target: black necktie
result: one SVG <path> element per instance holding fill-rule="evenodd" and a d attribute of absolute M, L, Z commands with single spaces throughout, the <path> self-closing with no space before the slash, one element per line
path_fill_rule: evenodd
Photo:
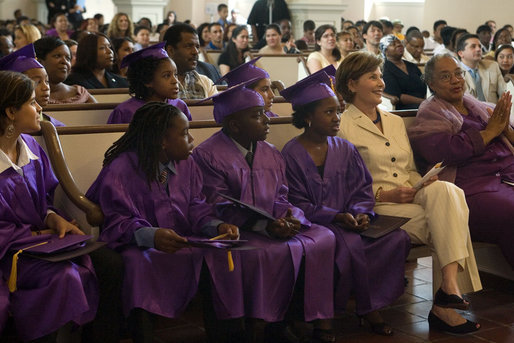
<path fill-rule="evenodd" d="M 250 151 L 249 150 L 245 156 L 245 159 L 248 164 L 250 167 L 251 168 L 253 163 L 254 153 Z"/>

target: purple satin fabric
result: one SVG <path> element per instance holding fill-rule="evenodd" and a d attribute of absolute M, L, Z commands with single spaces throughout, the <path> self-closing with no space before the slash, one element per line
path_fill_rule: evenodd
<path fill-rule="evenodd" d="M 105 217 L 99 240 L 108 242 L 109 247 L 120 250 L 126 265 L 123 292 L 123 304 L 125 314 L 137 307 L 168 317 L 175 317 L 180 314 L 195 294 L 197 289 L 202 261 L 206 263 L 211 275 L 215 310 L 219 319 L 237 318 L 243 316 L 244 312 L 242 297 L 241 266 L 239 259 L 239 252 L 233 252 L 235 271 L 228 272 L 227 253 L 223 250 L 189 248 L 183 249 L 173 254 L 168 254 L 152 249 L 141 249 L 135 246 L 133 238 L 134 232 L 141 227 L 153 227 L 170 228 L 182 236 L 200 236 L 202 227 L 215 218 L 211 206 L 205 202 L 205 198 L 201 192 L 202 186 L 202 175 L 192 158 L 176 163 L 177 175 L 169 174 L 168 185 L 169 196 L 164 186 L 155 181 L 148 185 L 146 177 L 138 168 L 138 159 L 134 152 L 127 152 L 122 154 L 103 169 L 87 193 L 87 197 L 100 204 Z"/>
<path fill-rule="evenodd" d="M 135 98 L 130 99 L 125 101 L 118 105 L 111 113 L 108 119 L 107 124 L 123 124 L 130 123 L 136 110 L 143 106 L 146 102 L 143 100 Z M 192 119 L 190 112 L 185 102 L 180 99 L 168 99 L 167 103 L 176 107 L 182 111 L 191 122 Z"/>
<path fill-rule="evenodd" d="M 369 239 L 331 224 L 336 214 L 348 212 L 352 214 L 366 213 L 373 217 L 374 199 L 372 189 L 372 180 L 360 155 L 352 144 L 338 137 L 328 137 L 328 150 L 326 158 L 323 177 L 321 177 L 311 157 L 300 143 L 295 138 L 288 142 L 282 151 L 287 167 L 287 175 L 290 189 L 289 198 L 292 203 L 302 209 L 309 220 L 327 227 L 334 233 L 336 240 L 336 254 L 335 261 L 338 272 L 336 283 L 335 306 L 337 311 L 345 311 L 347 300 L 354 294 L 358 314 L 364 314 L 391 304 L 404 292 L 404 264 L 410 248 L 410 240 L 406 232 L 398 229 L 378 239 Z"/>
<path fill-rule="evenodd" d="M 95 274 L 88 256 L 64 262 L 54 263 L 23 257 L 22 254 L 18 261 L 17 291 L 10 295 L 9 309 L 12 314 L 19 337 L 24 340 L 32 340 L 51 333 L 66 323 L 72 321 L 80 325 L 93 320 L 98 304 L 98 292 Z M 58 183 L 46 156 L 41 148 L 31 136 L 22 135 L 29 148 L 40 159 L 32 161 L 22 168 L 25 176 L 20 175 L 10 167 L 0 174 L 0 268 L 5 280 L 10 274 L 13 251 L 8 248 L 21 240 L 30 240 L 32 230 L 45 229 L 44 221 L 48 209 L 53 209 L 51 206 L 53 193 Z"/>
<path fill-rule="evenodd" d="M 332 232 L 324 227 L 311 224 L 305 217 L 300 209 L 293 206 L 287 201 L 287 188 L 285 176 L 285 164 L 279 152 L 267 142 L 258 142 L 255 149 L 252 170 L 248 165 L 242 154 L 230 138 L 220 131 L 198 146 L 194 151 L 193 155 L 204 175 L 204 192 L 210 202 L 215 203 L 221 218 L 241 227 L 249 218 L 248 212 L 233 206 L 215 193 L 220 192 L 236 198 L 262 209 L 278 218 L 284 217 L 289 208 L 302 224 L 301 233 L 286 241 L 271 239 L 262 235 L 250 232 L 242 232 L 242 238 L 249 240 L 248 244 L 262 249 L 241 252 L 246 313 L 248 317 L 259 318 L 272 322 L 282 320 L 288 308 L 303 256 L 305 260 L 305 288 L 304 311 L 306 321 L 333 317 L 333 264 L 335 244 Z"/>

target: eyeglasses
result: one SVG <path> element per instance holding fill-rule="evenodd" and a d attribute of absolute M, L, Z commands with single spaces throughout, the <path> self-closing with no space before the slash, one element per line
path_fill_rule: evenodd
<path fill-rule="evenodd" d="M 442 82 L 446 82 L 444 83 L 450 82 L 452 75 L 456 78 L 460 80 L 464 79 L 465 73 L 465 71 L 463 70 L 456 70 L 455 72 L 451 73 L 444 73 L 439 76 L 439 80 Z"/>

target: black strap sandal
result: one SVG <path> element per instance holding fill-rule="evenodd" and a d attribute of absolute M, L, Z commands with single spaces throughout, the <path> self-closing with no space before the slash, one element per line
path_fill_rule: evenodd
<path fill-rule="evenodd" d="M 435 295 L 434 300 L 434 305 L 444 308 L 450 308 L 462 310 L 466 310 L 469 309 L 470 304 L 464 299 L 460 297 L 455 294 L 448 294 L 444 292 L 440 287 Z"/>
<path fill-rule="evenodd" d="M 480 329 L 480 324 L 467 320 L 463 324 L 455 326 L 451 326 L 438 317 L 431 311 L 430 312 L 428 318 L 429 328 L 449 333 L 451 334 L 462 335 L 468 334 L 476 331 Z"/>

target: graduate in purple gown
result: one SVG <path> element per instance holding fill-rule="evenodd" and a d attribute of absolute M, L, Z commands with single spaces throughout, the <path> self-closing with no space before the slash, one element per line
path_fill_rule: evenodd
<path fill-rule="evenodd" d="M 281 92 L 285 99 L 293 104 L 293 123 L 296 127 L 304 129 L 304 133 L 288 142 L 281 151 L 287 165 L 286 173 L 289 185 L 289 200 L 304 211 L 305 215 L 311 222 L 326 226 L 332 230 L 336 238 L 336 256 L 335 261 L 338 272 L 335 285 L 335 308 L 339 311 L 345 311 L 347 301 L 353 293 L 356 303 L 357 314 L 367 319 L 375 332 L 384 335 L 392 335 L 392 328 L 383 322 L 377 310 L 389 305 L 403 293 L 405 260 L 410 248 L 410 240 L 405 231 L 398 229 L 376 240 L 359 235 L 360 230 L 365 230 L 374 216 L 373 208 L 375 203 L 372 188 L 372 179 L 357 149 L 349 142 L 336 136 L 339 129 L 341 111 L 336 95 L 330 87 L 329 75 L 322 71 L 306 78 Z"/>
<path fill-rule="evenodd" d="M 36 100 L 41 107 L 45 107 L 47 105 L 50 98 L 50 88 L 47 74 L 45 69 L 36 59 L 33 44 L 30 44 L 0 59 L 0 70 L 8 70 L 22 73 L 28 76 L 35 84 Z M 63 123 L 43 113 L 41 119 L 49 121 L 56 127 L 65 126 Z"/>
<path fill-rule="evenodd" d="M 41 233 L 58 233 L 62 238 L 66 234 L 84 234 L 76 226 L 60 216 L 52 206 L 52 195 L 58 183 L 53 173 L 47 158 L 42 149 L 32 137 L 24 134 L 40 131 L 39 114 L 41 108 L 36 102 L 33 82 L 27 76 L 14 72 L 0 71 L 0 83 L 4 90 L 0 95 L 0 268 L 4 281 L 10 274 L 14 283 L 10 283 L 9 310 L 13 317 L 17 333 L 22 340 L 55 341 L 55 332 L 69 321 L 80 325 L 90 321 L 94 318 L 98 302 L 98 292 L 95 274 L 88 255 L 68 261 L 52 263 L 19 255 L 16 279 L 11 273 L 12 257 L 15 252 L 11 248 L 23 242 L 28 243 L 36 241 Z"/>
<path fill-rule="evenodd" d="M 165 43 L 163 42 L 138 51 L 126 56 L 122 61 L 121 68 L 128 67 L 127 77 L 129 84 L 129 91 L 132 97 L 117 106 L 110 115 L 107 122 L 109 124 L 117 124 L 130 123 L 136 110 L 141 107 L 146 103 L 152 101 L 165 102 L 178 108 L 192 121 L 190 112 L 185 102 L 177 98 L 179 89 L 176 75 L 177 69 L 175 64 L 168 56 L 163 47 Z"/>
<path fill-rule="evenodd" d="M 99 239 L 122 254 L 125 264 L 125 276 L 122 294 L 125 315 L 133 322 L 133 337 L 136 342 L 148 342 L 151 337 L 151 323 L 148 313 L 174 318 L 181 314 L 197 292 L 203 260 L 209 270 L 214 308 L 218 319 L 234 319 L 244 316 L 241 280 L 241 266 L 237 253 L 233 252 L 235 269 L 230 273 L 227 264 L 227 254 L 224 250 L 188 248 L 187 237 L 194 236 L 212 237 L 227 233 L 230 239 L 238 238 L 238 227 L 227 224 L 214 217 L 212 206 L 206 203 L 202 191 L 202 174 L 190 155 L 193 147 L 187 117 L 176 107 L 160 102 L 150 102 L 137 110 L 127 132 L 107 150 L 102 171 L 87 193 L 87 197 L 100 204 L 105 217 Z"/>
<path fill-rule="evenodd" d="M 420 161 L 425 168 L 443 160 L 447 166 L 439 177 L 452 182 L 464 190 L 470 212 L 469 225 L 472 240 L 498 244 L 510 265 L 514 268 L 514 230 L 512 214 L 514 210 L 514 128 L 508 124 L 511 107 L 511 95 L 504 93 L 493 110 L 490 106 L 464 93 L 465 89 L 464 75 L 460 65 L 450 56 L 436 56 L 427 63 L 426 81 L 435 95 L 421 104 L 415 122 L 408 130 L 413 150 L 420 156 Z"/>
<path fill-rule="evenodd" d="M 273 104 L 274 96 L 273 90 L 271 88 L 271 82 L 270 75 L 263 69 L 256 66 L 255 63 L 262 57 L 258 57 L 248 62 L 243 64 L 236 68 L 230 71 L 215 83 L 220 84 L 225 81 L 229 88 L 239 84 L 254 79 L 256 80 L 251 84 L 247 85 L 247 88 L 254 90 L 261 95 L 265 103 L 264 109 L 266 114 L 269 118 L 274 117 L 278 117 L 278 115 L 272 112 L 271 109 Z"/>
<path fill-rule="evenodd" d="M 289 333 L 284 319 L 294 293 L 295 281 L 304 291 L 302 312 L 306 321 L 315 321 L 315 339 L 331 342 L 336 340 L 329 330 L 331 326 L 330 320 L 333 316 L 333 263 L 335 247 L 334 236 L 330 230 L 309 222 L 300 209 L 290 204 L 287 199 L 288 190 L 285 175 L 285 163 L 279 151 L 265 140 L 269 130 L 269 119 L 264 112 L 265 103 L 259 93 L 244 86 L 256 80 L 250 80 L 213 97 L 214 105 L 214 117 L 217 123 L 223 124 L 223 128 L 198 146 L 194 151 L 193 155 L 204 175 L 204 190 L 209 202 L 214 203 L 221 217 L 245 229 L 241 234 L 252 245 L 261 249 L 241 253 L 243 269 L 243 280 L 245 298 L 246 317 L 257 318 L 274 323 L 267 326 L 267 341 L 274 342 L 282 341 Z M 256 217 L 254 213 L 235 207 L 219 196 L 218 192 L 233 197 L 265 211 L 277 219 L 271 220 Z"/>

